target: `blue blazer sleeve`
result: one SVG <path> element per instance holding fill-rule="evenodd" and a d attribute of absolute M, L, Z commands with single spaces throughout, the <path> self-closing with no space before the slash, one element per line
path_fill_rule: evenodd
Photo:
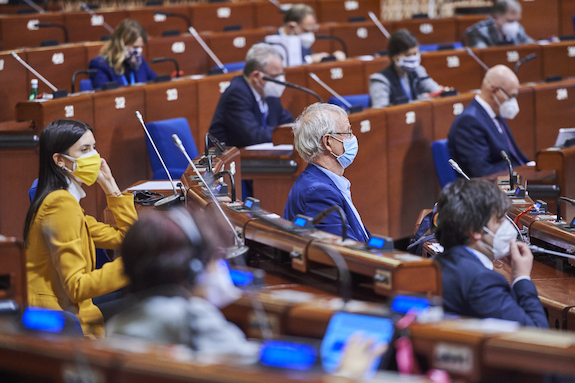
<path fill-rule="evenodd" d="M 94 89 L 100 89 L 105 84 L 112 81 L 117 81 L 116 76 L 117 76 L 107 62 L 101 55 L 89 61 L 89 69 L 93 69 L 97 70 L 95 74 L 90 74 L 90 78 Z M 119 85 L 123 85 L 120 82 Z"/>
<path fill-rule="evenodd" d="M 142 63 L 140 67 L 136 73 L 136 78 L 137 82 L 145 82 L 152 81 L 157 77 L 156 73 L 152 70 L 151 69 L 145 59 L 142 59 Z"/>

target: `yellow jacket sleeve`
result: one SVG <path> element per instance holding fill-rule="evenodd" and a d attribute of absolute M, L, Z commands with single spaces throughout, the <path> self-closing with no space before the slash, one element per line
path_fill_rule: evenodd
<path fill-rule="evenodd" d="M 107 196 L 107 203 L 114 216 L 117 226 L 115 227 L 99 222 L 94 218 L 86 215 L 86 219 L 90 233 L 96 247 L 105 249 L 118 250 L 127 231 L 137 219 L 137 215 L 134 204 L 134 196 L 130 193 L 125 193 L 121 196 L 117 197 L 111 196 Z"/>

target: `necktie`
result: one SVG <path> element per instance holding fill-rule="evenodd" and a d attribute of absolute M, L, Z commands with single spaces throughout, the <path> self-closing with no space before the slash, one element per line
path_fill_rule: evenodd
<path fill-rule="evenodd" d="M 260 101 L 259 105 L 262 116 L 261 125 L 262 127 L 266 127 L 267 125 L 267 120 L 269 113 L 269 108 L 267 104 L 263 98 Z"/>
<path fill-rule="evenodd" d="M 521 160 L 516 151 L 514 147 L 512 138 L 509 135 L 509 129 L 505 121 L 501 116 L 497 116 L 496 119 L 499 123 L 502 131 L 502 135 L 503 135 L 506 141 L 508 150 L 507 148 L 506 152 L 519 164 L 521 165 L 525 164 Z"/>

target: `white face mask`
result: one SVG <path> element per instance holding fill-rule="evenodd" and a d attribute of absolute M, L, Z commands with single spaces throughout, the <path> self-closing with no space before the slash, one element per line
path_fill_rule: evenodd
<path fill-rule="evenodd" d="M 279 84 L 269 81 L 268 80 L 264 86 L 264 91 L 265 97 L 275 97 L 280 98 L 284 91 L 286 86 Z M 285 77 L 286 76 L 282 75 L 280 76 L 274 77 L 279 81 L 285 82 Z"/>
<path fill-rule="evenodd" d="M 198 283 L 204 287 L 204 298 L 214 305 L 219 308 L 225 307 L 240 298 L 242 292 L 233 283 L 230 274 L 230 272 L 224 260 L 218 260 L 215 264 L 213 268 L 209 268 L 199 276 Z"/>
<path fill-rule="evenodd" d="M 512 223 L 507 219 L 505 219 L 496 231 L 495 233 L 494 233 L 486 227 L 482 228 L 493 237 L 493 246 L 489 246 L 485 241 L 484 244 L 493 252 L 494 260 L 500 259 L 510 254 L 510 243 L 516 240 L 517 236 L 517 232 Z"/>
<path fill-rule="evenodd" d="M 507 39 L 511 40 L 515 39 L 520 29 L 520 24 L 516 21 L 514 22 L 509 22 L 505 23 L 502 27 L 502 31 L 503 33 L 507 38 Z"/>
<path fill-rule="evenodd" d="M 500 108 L 500 115 L 505 119 L 514 119 L 519 112 L 520 110 L 516 97 L 514 97 L 502 103 L 499 103 L 499 102 L 495 96 L 495 101 L 496 101 Z"/>
<path fill-rule="evenodd" d="M 299 37 L 301 41 L 301 44 L 304 49 L 309 49 L 314 44 L 315 40 L 315 33 L 311 32 L 300 33 Z"/>
<path fill-rule="evenodd" d="M 421 58 L 419 53 L 416 54 L 411 56 L 399 57 L 398 61 L 397 62 L 397 66 L 406 72 L 411 72 L 415 70 L 419 66 L 421 62 Z"/>

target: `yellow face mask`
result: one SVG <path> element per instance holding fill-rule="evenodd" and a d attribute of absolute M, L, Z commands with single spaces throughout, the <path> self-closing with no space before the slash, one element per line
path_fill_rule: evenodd
<path fill-rule="evenodd" d="M 74 158 L 64 154 L 60 154 L 63 156 L 74 162 L 73 170 L 71 170 L 64 166 L 62 167 L 77 178 L 76 179 L 84 183 L 89 186 L 93 185 L 96 181 L 100 170 L 101 159 L 99 153 L 95 149 L 77 158 Z"/>

